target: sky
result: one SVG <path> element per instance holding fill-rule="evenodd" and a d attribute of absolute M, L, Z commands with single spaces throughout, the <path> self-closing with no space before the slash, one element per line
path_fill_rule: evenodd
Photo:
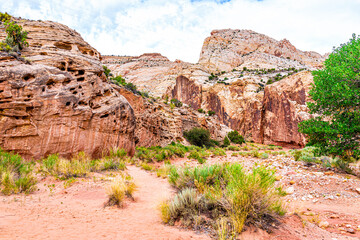
<path fill-rule="evenodd" d="M 50 20 L 62 23 L 79 32 L 85 40 L 98 50 L 103 55 L 121 55 L 136 56 L 145 53 L 158 52 L 172 60 L 178 59 L 194 63 L 198 61 L 204 39 L 209 36 L 211 31 L 215 29 L 248 29 L 265 34 L 277 40 L 287 39 L 300 50 L 315 51 L 323 54 L 332 51 L 333 47 L 337 47 L 350 39 L 353 33 L 360 35 L 360 0 L 60 0 L 0 0 L 0 12 L 7 12 L 12 15 L 35 20 Z"/>

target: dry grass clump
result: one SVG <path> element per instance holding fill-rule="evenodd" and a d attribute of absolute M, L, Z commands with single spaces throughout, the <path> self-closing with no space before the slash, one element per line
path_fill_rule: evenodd
<path fill-rule="evenodd" d="M 199 221 L 205 226 L 211 226 L 215 235 L 217 230 L 218 238 L 223 239 L 228 239 L 232 236 L 235 236 L 243 231 L 244 226 L 251 225 L 270 231 L 273 224 L 278 222 L 277 218 L 284 213 L 279 191 L 275 187 L 275 172 L 264 167 L 259 167 L 253 168 L 251 172 L 245 171 L 239 163 L 235 164 L 229 164 L 205 166 L 193 168 L 171 168 L 169 175 L 169 182 L 178 189 L 178 194 L 172 199 L 162 204 L 161 210 L 163 221 L 166 223 L 173 224 L 178 221 L 187 226 L 198 224 L 198 219 L 208 219 L 205 221 Z"/>
<path fill-rule="evenodd" d="M 92 159 L 83 152 L 80 152 L 75 156 L 71 159 L 60 158 L 57 154 L 50 155 L 46 158 L 42 160 L 41 169 L 45 174 L 49 174 L 62 179 L 67 179 L 75 177 L 84 177 L 90 172 L 95 172 L 109 170 L 124 170 L 126 167 L 125 162 L 124 162 L 127 154 L 124 149 L 111 149 L 109 156 L 106 156 L 100 159 Z"/>
<path fill-rule="evenodd" d="M 137 187 L 130 176 L 122 176 L 114 179 L 111 183 L 106 190 L 109 199 L 105 205 L 106 206 L 112 206 L 117 205 L 117 206 L 122 208 L 125 197 L 130 198 L 128 199 L 134 200 L 133 195 L 134 192 L 136 191 Z"/>
<path fill-rule="evenodd" d="M 24 162 L 22 158 L 19 155 L 5 152 L 0 149 L 0 189 L 3 194 L 8 195 L 15 193 L 26 192 L 24 193 L 29 193 L 35 190 L 36 188 L 37 179 L 35 177 L 33 172 L 34 168 L 34 162 Z"/>

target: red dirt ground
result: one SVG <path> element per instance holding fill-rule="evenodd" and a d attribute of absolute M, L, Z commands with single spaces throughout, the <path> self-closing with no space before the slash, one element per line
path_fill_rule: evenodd
<path fill-rule="evenodd" d="M 0 239 L 122 239 L 126 240 L 139 239 L 211 239 L 208 235 L 165 225 L 161 223 L 158 206 L 162 200 L 167 199 L 173 195 L 174 191 L 165 179 L 157 178 L 155 173 L 147 172 L 134 166 L 129 166 L 127 171 L 133 178 L 139 189 L 134 193 L 135 201 L 126 201 L 124 208 L 110 207 L 103 207 L 107 199 L 105 188 L 115 176 L 117 172 L 103 173 L 92 173 L 91 177 L 79 179 L 72 186 L 65 188 L 63 182 L 50 177 L 41 179 L 37 186 L 39 190 L 29 195 L 0 196 Z M 284 189 L 294 186 L 294 192 L 283 198 L 287 205 L 288 213 L 281 221 L 280 227 L 270 234 L 258 229 L 248 229 L 238 238 L 245 240 L 255 239 L 270 240 L 321 239 L 360 239 L 360 195 L 355 189 L 360 187 L 360 179 L 349 175 L 331 172 L 318 166 L 307 167 L 301 162 L 295 162 L 292 157 L 272 156 L 268 159 L 260 159 L 241 157 L 231 157 L 231 151 L 225 157 L 211 157 L 207 160 L 207 164 L 222 162 L 241 162 L 245 167 L 250 168 L 256 163 L 262 165 L 273 166 L 277 171 L 279 178 L 278 185 L 282 185 Z M 194 161 L 190 162 L 185 158 L 172 161 L 175 165 L 198 165 Z M 329 227 L 323 229 L 318 226 L 321 221 L 329 222 Z M 355 233 L 350 233 L 348 229 L 353 229 Z"/>

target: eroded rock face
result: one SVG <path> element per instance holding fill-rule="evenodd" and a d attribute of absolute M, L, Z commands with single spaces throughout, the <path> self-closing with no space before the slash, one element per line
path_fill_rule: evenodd
<path fill-rule="evenodd" d="M 161 102 L 161 100 L 152 100 L 136 95 L 121 87 L 113 86 L 117 91 L 127 99 L 133 108 L 135 113 L 137 125 L 135 132 L 137 146 L 165 146 L 173 142 L 180 141 L 184 143 L 183 132 L 190 130 L 195 127 L 201 127 L 209 130 L 213 138 L 221 142 L 231 129 L 224 125 L 222 125 L 216 116 L 209 117 L 199 113 L 191 108 L 184 106 L 180 108 L 173 108 Z"/>
<path fill-rule="evenodd" d="M 306 142 L 304 135 L 298 132 L 298 123 L 304 120 L 311 118 L 306 103 L 309 99 L 308 92 L 313 82 L 311 72 L 305 71 L 290 77 L 281 81 L 268 86 L 265 88 L 263 104 L 263 113 L 261 126 L 262 142 L 266 144 L 275 144 L 285 146 L 290 146 L 297 145 L 300 147 L 304 147 Z"/>
<path fill-rule="evenodd" d="M 289 41 L 285 39 L 278 41 L 265 35 L 249 30 L 242 30 L 224 29 L 222 30 L 215 30 L 211 32 L 211 36 L 205 39 L 199 59 L 199 64 L 204 65 L 210 72 L 226 71 L 230 71 L 238 66 L 243 65 L 242 67 L 265 68 L 280 67 L 295 67 L 299 68 L 310 67 L 314 68 L 321 67 L 324 60 L 324 57 L 317 53 L 313 52 L 306 52 L 296 49 Z M 278 62 L 275 64 L 270 62 Z"/>
<path fill-rule="evenodd" d="M 102 61 L 111 71 L 114 76 L 120 75 L 126 78 L 127 81 L 136 85 L 139 90 L 150 93 L 153 97 L 161 97 L 166 92 L 168 88 L 173 86 L 176 78 L 183 69 L 192 65 L 181 61 L 170 61 L 165 57 L 157 53 L 148 53 L 137 57 L 105 56 Z"/>
<path fill-rule="evenodd" d="M 311 117 L 306 106 L 306 102 L 310 100 L 308 96 L 308 92 L 313 81 L 310 71 L 304 71 L 288 77 L 276 83 L 266 86 L 264 91 L 258 91 L 259 86 L 254 79 L 241 79 L 229 85 L 221 84 L 198 86 L 195 82 L 184 77 L 178 78 L 174 90 L 178 84 L 192 86 L 188 88 L 182 88 L 184 92 L 176 94 L 181 94 L 183 103 L 193 103 L 192 94 L 200 96 L 202 96 L 200 107 L 206 110 L 210 110 L 214 111 L 222 123 L 233 129 L 237 130 L 249 140 L 266 144 L 275 144 L 290 147 L 302 147 L 306 144 L 304 135 L 298 132 L 298 123 Z M 193 89 L 197 89 L 196 94 L 194 93 Z"/>
<path fill-rule="evenodd" d="M 94 157 L 98 157 L 105 151 L 112 147 L 118 147 L 125 148 L 130 154 L 134 153 L 135 141 L 135 129 L 136 123 L 133 110 L 127 100 L 111 87 L 103 73 L 100 61 L 101 56 L 98 52 L 83 40 L 79 34 L 63 25 L 57 23 L 22 20 L 18 22 L 29 32 L 28 36 L 30 46 L 22 52 L 22 56 L 29 60 L 30 64 L 18 60 L 4 53 L 0 57 L 0 147 L 8 151 L 14 151 L 28 158 L 40 158 L 53 153 L 57 153 L 67 157 L 80 151 L 84 151 Z M 0 39 L 5 37 L 4 29 L 0 29 Z"/>

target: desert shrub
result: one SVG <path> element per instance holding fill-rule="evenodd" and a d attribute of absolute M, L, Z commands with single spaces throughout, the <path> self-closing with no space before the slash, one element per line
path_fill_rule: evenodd
<path fill-rule="evenodd" d="M 137 187 L 130 176 L 122 176 L 113 180 L 108 188 L 106 189 L 108 197 L 109 198 L 105 206 L 111 206 L 116 205 L 120 207 L 124 206 L 123 205 L 123 202 L 126 196 L 127 197 L 133 200 L 134 200 L 133 195 Z"/>
<path fill-rule="evenodd" d="M 6 27 L 5 32 L 6 30 L 7 35 L 5 39 L 1 42 L 0 46 L 0 50 L 2 51 L 13 52 L 17 52 L 23 49 L 24 48 L 29 46 L 28 42 L 26 41 L 28 32 L 24 31 L 23 31 L 22 27 L 17 24 L 13 22 L 5 22 L 4 24 Z"/>
<path fill-rule="evenodd" d="M 260 158 L 265 159 L 266 159 L 270 156 L 266 153 L 264 152 L 260 154 Z"/>
<path fill-rule="evenodd" d="M 135 85 L 132 83 L 127 83 L 124 87 L 128 90 L 134 93 L 134 94 L 138 94 L 137 88 L 136 85 Z"/>
<path fill-rule="evenodd" d="M 106 67 L 108 66 L 103 65 L 102 68 L 103 66 L 104 75 L 105 73 L 106 77 L 109 77 L 111 72 L 111 70 Z"/>
<path fill-rule="evenodd" d="M 177 144 L 173 142 L 173 143 L 169 144 L 168 146 L 164 147 L 155 146 L 147 148 L 145 147 L 137 147 L 136 150 L 135 157 L 140 160 L 148 162 L 169 160 L 176 156 L 179 157 L 184 157 L 186 153 L 190 151 L 193 147 L 191 147 L 185 146 L 181 144 Z"/>
<path fill-rule="evenodd" d="M 209 110 L 208 113 L 209 116 L 212 116 L 216 113 L 213 111 Z"/>
<path fill-rule="evenodd" d="M 256 150 L 252 150 L 250 153 L 251 156 L 256 158 L 260 158 L 260 153 Z"/>
<path fill-rule="evenodd" d="M 225 221 L 231 229 L 231 233 L 226 234 L 235 235 L 241 232 L 245 225 L 254 225 L 263 229 L 268 230 L 277 222 L 277 218 L 284 214 L 280 198 L 280 194 L 275 187 L 275 178 L 274 171 L 261 167 L 253 168 L 251 172 L 245 171 L 241 165 L 237 163 L 235 164 L 229 164 L 195 167 L 196 168 L 182 167 L 174 168 L 170 171 L 169 178 L 170 184 L 178 189 L 179 193 L 174 199 L 169 201 L 163 205 L 162 213 L 164 222 L 172 224 L 179 220 L 183 223 L 189 224 L 195 224 L 195 219 L 199 216 L 203 215 L 211 218 L 211 222 Z M 212 225 L 214 224 L 204 223 L 206 225 Z"/>
<path fill-rule="evenodd" d="M 169 173 L 170 175 L 171 168 L 174 167 L 170 164 L 165 164 L 160 167 L 161 168 L 156 169 L 156 171 L 157 177 L 161 177 L 164 178 L 168 177 Z"/>
<path fill-rule="evenodd" d="M 147 171 L 153 171 L 154 170 L 154 166 L 144 162 L 144 163 L 141 164 L 141 168 Z"/>
<path fill-rule="evenodd" d="M 239 132 L 235 130 L 230 132 L 229 131 L 228 135 L 227 135 L 231 142 L 235 143 L 236 144 L 240 144 L 245 143 L 245 141 L 243 137 L 244 136 L 242 136 L 238 133 Z"/>
<path fill-rule="evenodd" d="M 223 147 L 228 147 L 230 145 L 230 141 L 228 137 L 226 135 L 223 142 Z"/>
<path fill-rule="evenodd" d="M 73 177 L 83 177 L 87 175 L 90 171 L 90 167 L 88 162 L 87 161 L 77 160 L 78 159 L 70 160 L 62 158 L 59 158 L 58 155 L 50 155 L 45 159 L 43 160 L 41 170 L 46 173 L 62 179 L 67 179 Z"/>
<path fill-rule="evenodd" d="M 302 149 L 298 149 L 292 150 L 290 152 L 293 157 L 294 157 L 295 161 L 299 161 L 314 162 L 316 161 L 315 153 L 317 149 L 314 147 L 306 147 Z"/>
<path fill-rule="evenodd" d="M 113 78 L 111 78 L 112 81 L 118 85 L 125 86 L 126 84 L 126 80 L 120 75 L 117 76 Z"/>
<path fill-rule="evenodd" d="M 197 110 L 199 111 L 197 112 L 201 113 L 205 113 L 205 111 L 201 108 Z"/>
<path fill-rule="evenodd" d="M 172 103 L 177 107 L 181 107 L 183 105 L 182 102 L 177 99 L 173 98 L 173 100 L 172 98 L 170 102 Z"/>
<path fill-rule="evenodd" d="M 211 151 L 214 157 L 215 156 L 226 156 L 226 153 L 224 149 L 220 148 L 212 148 Z"/>
<path fill-rule="evenodd" d="M 227 147 L 227 150 L 234 151 L 239 151 L 242 149 L 240 147 L 231 145 Z"/>
<path fill-rule="evenodd" d="M 119 158 L 123 159 L 124 158 L 127 156 L 127 151 L 125 149 L 121 148 L 111 148 L 109 154 L 109 156 L 107 157 L 114 158 Z"/>
<path fill-rule="evenodd" d="M 6 12 L 4 13 L 0 12 L 0 22 L 5 22 L 3 23 L 10 21 L 11 19 L 11 15 L 10 15 Z"/>
<path fill-rule="evenodd" d="M 181 191 L 171 200 L 163 204 L 161 209 L 162 215 L 162 219 L 167 223 L 173 225 L 175 222 L 175 220 L 181 219 L 184 225 L 190 225 L 195 219 L 197 215 L 200 203 L 200 197 L 198 193 L 195 189 L 188 188 Z"/>
<path fill-rule="evenodd" d="M 11 153 L 7 153 L 0 148 L 0 189 L 3 194 L 9 195 L 13 193 L 18 193 L 22 192 L 29 193 L 35 190 L 37 181 L 35 177 L 33 172 L 34 168 L 34 163 L 30 162 L 25 162 L 19 155 Z"/>
<path fill-rule="evenodd" d="M 184 133 L 184 137 L 192 144 L 196 146 L 203 147 L 203 146 L 208 147 L 214 146 L 213 145 L 213 144 L 210 137 L 210 133 L 208 130 L 201 128 L 194 128 L 190 130 L 185 132 Z"/>

